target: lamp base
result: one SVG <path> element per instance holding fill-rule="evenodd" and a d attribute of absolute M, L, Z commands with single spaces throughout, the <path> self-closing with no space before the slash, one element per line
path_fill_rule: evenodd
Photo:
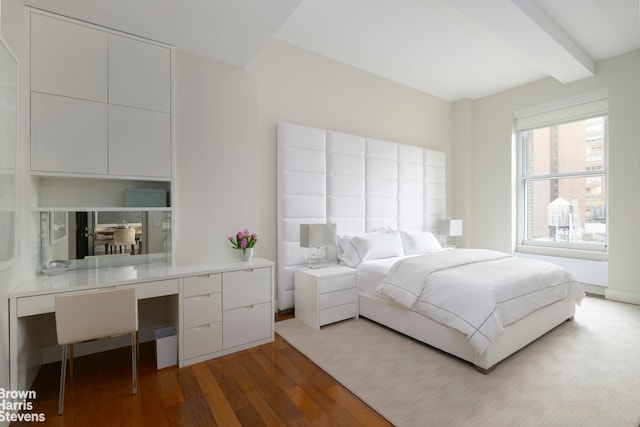
<path fill-rule="evenodd" d="M 316 250 L 309 258 L 308 267 L 312 269 L 321 268 L 326 268 L 329 266 L 327 252 L 327 248 L 321 247 L 323 248 L 316 248 Z"/>

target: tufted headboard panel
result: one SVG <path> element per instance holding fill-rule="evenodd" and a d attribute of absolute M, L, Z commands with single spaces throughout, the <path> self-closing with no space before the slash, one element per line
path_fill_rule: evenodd
<path fill-rule="evenodd" d="M 436 231 L 437 220 L 444 217 L 446 212 L 445 155 L 440 151 L 281 122 L 278 126 L 278 261 L 278 310 L 292 309 L 294 302 L 294 270 L 306 264 L 309 249 L 299 248 L 299 225 L 305 223 L 335 223 L 339 234 L 358 234 L 384 228 L 420 231 Z M 329 253 L 335 260 L 335 250 Z"/>

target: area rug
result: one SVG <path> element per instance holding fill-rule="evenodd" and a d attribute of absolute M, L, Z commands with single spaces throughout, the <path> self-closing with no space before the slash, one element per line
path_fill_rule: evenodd
<path fill-rule="evenodd" d="M 365 319 L 353 319 L 325 326 L 318 332 L 295 318 L 275 323 L 276 332 L 347 388 L 397 426 L 597 426 L 636 427 L 640 425 L 640 306 L 587 297 L 577 309 L 575 320 L 564 323 L 502 362 L 488 376 L 480 373 L 467 363 Z"/>

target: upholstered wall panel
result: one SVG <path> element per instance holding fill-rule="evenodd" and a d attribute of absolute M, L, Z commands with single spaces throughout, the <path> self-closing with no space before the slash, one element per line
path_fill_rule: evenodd
<path fill-rule="evenodd" d="M 299 247 L 299 225 L 303 223 L 313 223 L 326 222 L 326 131 L 294 125 L 282 124 L 278 126 L 278 215 L 279 219 L 278 228 L 278 309 L 293 308 L 294 293 L 293 271 L 307 259 L 307 249 Z"/>
<path fill-rule="evenodd" d="M 335 223 L 338 234 L 354 234 L 363 233 L 365 229 L 365 138 L 353 135 L 327 131 L 327 222 Z"/>
<path fill-rule="evenodd" d="M 436 231 L 437 220 L 446 216 L 445 157 L 444 152 L 353 135 L 283 123 L 278 126 L 278 293 L 277 298 L 279 311 L 292 308 L 294 303 L 294 270 L 307 263 L 308 250 L 299 247 L 299 225 L 303 223 L 335 223 L 338 234 L 357 234 L 382 229 L 426 230 Z M 330 250 L 330 257 L 335 260 L 335 250 Z"/>
<path fill-rule="evenodd" d="M 398 191 L 398 144 L 369 138 L 366 142 L 365 167 L 366 187 L 366 231 L 368 232 L 380 229 L 397 229 L 398 225 L 397 211 L 398 201 L 397 197 Z"/>
<path fill-rule="evenodd" d="M 424 163 L 425 183 L 424 204 L 425 208 L 424 219 L 424 230 L 429 231 L 436 231 L 438 220 L 446 217 L 446 157 L 444 152 L 430 149 L 424 149 Z"/>
<path fill-rule="evenodd" d="M 422 231 L 424 224 L 424 205 L 423 201 L 424 189 L 424 149 L 418 147 L 403 145 L 398 145 L 398 228 L 403 230 Z"/>

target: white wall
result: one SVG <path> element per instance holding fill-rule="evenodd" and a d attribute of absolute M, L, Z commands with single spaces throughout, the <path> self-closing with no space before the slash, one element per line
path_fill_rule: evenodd
<path fill-rule="evenodd" d="M 640 241 L 640 229 L 637 225 L 640 211 L 640 201 L 636 189 L 640 179 L 640 135 L 638 128 L 640 105 L 640 49 L 630 53 L 597 63 L 595 77 L 564 85 L 552 79 L 546 79 L 478 100 L 473 102 L 472 132 L 456 141 L 456 150 L 461 149 L 471 154 L 471 166 L 465 173 L 464 179 L 456 184 L 456 192 L 471 188 L 472 198 L 463 200 L 456 199 L 453 212 L 465 214 L 469 225 L 465 231 L 467 242 L 472 247 L 483 247 L 511 252 L 515 244 L 515 179 L 512 168 L 515 148 L 512 144 L 512 115 L 514 111 L 605 89 L 609 90 L 609 201 L 608 205 L 609 223 L 609 271 L 607 297 L 640 304 L 640 264 L 637 260 L 637 248 Z"/>
<path fill-rule="evenodd" d="M 260 234 L 254 255 L 276 261 L 276 126 L 279 120 L 445 150 L 450 149 L 452 138 L 452 118 L 451 103 L 277 41 L 271 41 L 248 69 L 238 68 L 182 52 L 176 54 L 176 190 L 176 248 L 178 264 L 191 264 L 236 257 L 225 238 L 244 227 Z"/>
<path fill-rule="evenodd" d="M 259 233 L 261 210 L 258 178 L 259 156 L 259 142 L 257 136 L 257 91 L 254 76 L 247 70 L 178 51 L 176 55 L 175 74 L 176 110 L 176 217 L 173 223 L 176 228 L 176 264 L 197 264 L 235 257 L 226 238 L 245 227 Z M 274 259 L 271 255 L 257 250 L 258 254 L 270 259 Z"/>
<path fill-rule="evenodd" d="M 276 124 L 281 121 L 319 128 L 372 137 L 442 150 L 450 152 L 453 131 L 451 103 L 438 98 L 297 48 L 279 41 L 273 40 L 265 46 L 255 62 L 255 70 L 258 76 L 259 104 L 259 136 L 258 147 L 261 159 L 259 197 L 262 208 L 260 228 L 266 241 L 260 244 L 262 252 L 275 261 L 276 247 Z"/>

